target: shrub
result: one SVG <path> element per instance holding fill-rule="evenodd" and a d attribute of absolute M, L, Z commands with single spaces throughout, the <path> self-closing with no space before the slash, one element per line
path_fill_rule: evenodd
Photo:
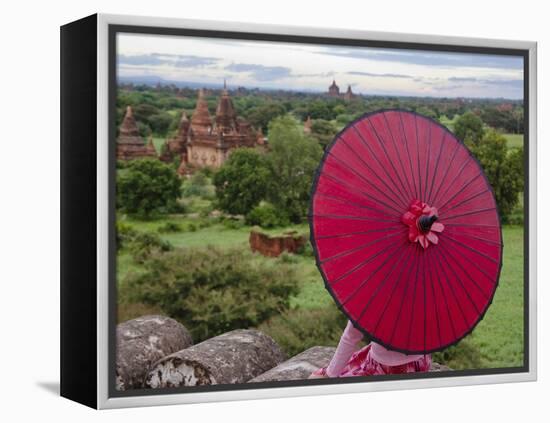
<path fill-rule="evenodd" d="M 244 222 L 242 220 L 238 219 L 232 219 L 228 218 L 230 219 L 223 219 L 222 223 L 225 228 L 227 229 L 236 230 L 241 228 L 244 226 Z"/>
<path fill-rule="evenodd" d="M 172 245 L 168 242 L 163 240 L 159 235 L 153 232 L 136 232 L 128 244 L 129 251 L 133 259 L 137 263 L 143 263 L 156 252 L 164 252 L 172 250 Z"/>
<path fill-rule="evenodd" d="M 210 179 L 212 178 L 215 172 L 215 169 L 212 168 L 207 166 L 199 169 L 197 172 L 202 174 L 206 177 Z"/>
<path fill-rule="evenodd" d="M 266 187 L 270 181 L 270 173 L 264 156 L 254 149 L 246 148 L 240 148 L 231 153 L 228 159 L 214 176 L 213 181 L 215 188 L 218 208 L 230 214 L 244 215 L 263 200 L 266 194 Z"/>
<path fill-rule="evenodd" d="M 214 221 L 210 219 L 204 218 L 201 219 L 197 221 L 197 225 L 198 229 L 208 228 L 209 227 L 213 225 Z"/>
<path fill-rule="evenodd" d="M 266 228 L 271 228 L 279 226 L 285 226 L 289 224 L 288 218 L 280 211 L 276 207 L 269 203 L 263 203 L 253 208 L 246 216 L 245 220 L 247 224 L 252 226 L 257 225 Z"/>
<path fill-rule="evenodd" d="M 116 245 L 117 251 L 125 247 L 136 236 L 137 232 L 133 227 L 127 224 L 121 222 L 117 222 L 116 227 Z"/>
<path fill-rule="evenodd" d="M 204 172 L 197 171 L 192 175 L 190 179 L 186 180 L 183 185 L 182 192 L 184 196 L 188 197 L 192 196 L 207 197 L 210 193 L 210 179 L 206 176 Z"/>
<path fill-rule="evenodd" d="M 305 350 L 314 346 L 336 346 L 348 321 L 345 316 L 334 304 L 329 307 L 325 307 L 316 309 L 292 309 L 284 314 L 273 317 L 268 321 L 260 325 L 259 329 L 272 337 L 289 356 L 293 356 Z"/>
<path fill-rule="evenodd" d="M 296 251 L 296 254 L 306 257 L 313 257 L 315 256 L 313 248 L 309 240 L 305 243 L 305 244 Z"/>
<path fill-rule="evenodd" d="M 161 226 L 156 230 L 160 233 L 173 233 L 180 232 L 182 231 L 182 227 L 180 224 L 173 222 L 167 222 Z"/>
<path fill-rule="evenodd" d="M 287 264 L 294 264 L 298 263 L 298 259 L 295 255 L 290 253 L 286 251 L 283 251 L 279 257 L 279 261 L 282 263 Z"/>
<path fill-rule="evenodd" d="M 282 264 L 276 267 L 253 259 L 253 255 L 245 249 L 221 250 L 213 246 L 201 249 L 175 249 L 164 254 L 154 254 L 146 262 L 144 272 L 139 274 L 129 274 L 123 286 L 127 291 L 129 300 L 158 307 L 169 316 L 178 319 L 191 331 L 194 340 L 198 342 L 233 329 L 254 327 L 289 308 L 290 297 L 298 292 L 297 278 L 293 268 Z"/>
<path fill-rule="evenodd" d="M 180 195 L 180 180 L 176 172 L 172 167 L 161 162 L 157 159 L 139 159 L 129 162 L 123 172 L 117 172 L 117 199 L 118 205 L 123 211 L 144 217 L 148 217 L 151 215 L 174 205 L 177 199 Z"/>

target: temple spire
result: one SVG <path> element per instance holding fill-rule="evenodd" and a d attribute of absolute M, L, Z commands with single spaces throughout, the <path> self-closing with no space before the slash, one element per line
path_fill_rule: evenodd
<path fill-rule="evenodd" d="M 311 133 L 312 125 L 312 121 L 310 115 L 308 115 L 306 120 L 304 123 L 304 133 L 308 134 Z"/>
<path fill-rule="evenodd" d="M 117 159 L 123 160 L 127 160 L 146 157 L 156 157 L 157 155 L 151 139 L 147 145 L 146 145 L 139 133 L 139 129 L 136 121 L 133 115 L 133 111 L 131 106 L 127 106 L 125 115 L 119 129 L 119 134 L 117 140 Z"/>
<path fill-rule="evenodd" d="M 198 95 L 196 106 L 191 118 L 191 127 L 194 132 L 201 133 L 208 133 L 211 127 L 212 123 L 210 114 L 208 109 L 208 105 L 206 100 L 204 96 L 204 90 L 200 88 Z"/>

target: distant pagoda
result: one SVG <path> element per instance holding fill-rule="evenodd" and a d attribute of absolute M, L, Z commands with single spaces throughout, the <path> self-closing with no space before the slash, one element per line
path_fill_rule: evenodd
<path fill-rule="evenodd" d="M 340 92 L 339 88 L 334 79 L 328 90 L 328 95 L 332 97 L 338 97 L 340 96 Z"/>
<path fill-rule="evenodd" d="M 304 123 L 304 130 L 303 128 L 304 133 L 309 134 L 311 133 L 312 129 L 312 121 L 310 116 L 308 114 L 308 116 L 305 122 Z"/>
<path fill-rule="evenodd" d="M 355 96 L 355 95 L 352 91 L 351 85 L 348 85 L 348 87 L 346 93 L 344 94 L 344 98 L 347 102 L 348 101 L 352 100 Z"/>
<path fill-rule="evenodd" d="M 154 146 L 152 134 L 148 137 L 148 141 L 146 147 L 148 154 L 148 155 L 152 156 L 157 157 L 157 154 L 155 146 Z"/>
<path fill-rule="evenodd" d="M 119 135 L 117 139 L 117 160 L 127 160 L 150 157 L 157 157 L 157 155 L 151 140 L 150 145 L 146 145 L 139 133 L 138 127 L 134 117 L 131 106 L 127 106 L 125 115 L 119 130 Z"/>

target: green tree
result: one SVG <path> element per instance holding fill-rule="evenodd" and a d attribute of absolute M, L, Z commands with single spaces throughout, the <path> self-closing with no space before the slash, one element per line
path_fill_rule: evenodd
<path fill-rule="evenodd" d="M 519 201 L 519 193 L 523 191 L 524 187 L 523 164 L 523 148 L 508 150 L 506 138 L 494 130 L 491 130 L 486 133 L 477 146 L 473 147 L 472 151 L 479 161 L 494 191 L 500 214 L 503 221 L 506 222 L 512 211 Z"/>
<path fill-rule="evenodd" d="M 292 222 L 297 223 L 301 221 L 306 214 L 309 202 L 309 195 L 314 174 L 322 155 L 322 150 L 319 144 L 311 138 L 304 135 L 301 125 L 292 117 L 285 115 L 272 121 L 269 126 L 269 142 L 270 150 L 267 156 L 272 174 L 272 184 L 270 184 L 269 199 L 272 204 L 284 211 Z"/>
<path fill-rule="evenodd" d="M 270 180 L 270 173 L 265 156 L 253 149 L 245 148 L 241 148 L 232 152 L 229 158 L 214 176 L 213 181 L 215 187 L 218 207 L 227 212 L 233 214 L 246 214 L 257 205 L 265 198 L 266 188 Z"/>
<path fill-rule="evenodd" d="M 313 100 L 308 106 L 309 111 L 308 113 L 312 119 L 322 119 L 329 120 L 333 119 L 336 115 L 329 106 L 326 101 L 320 100 Z"/>
<path fill-rule="evenodd" d="M 457 137 L 470 147 L 479 144 L 479 143 L 483 137 L 484 133 L 483 121 L 477 116 L 471 112 L 467 112 L 457 119 L 454 124 L 454 132 Z"/>
<path fill-rule="evenodd" d="M 273 119 L 286 113 L 284 106 L 278 103 L 269 103 L 256 107 L 255 107 L 248 112 L 247 118 L 251 125 L 256 128 L 261 128 L 264 133 L 267 131 L 269 122 Z"/>
<path fill-rule="evenodd" d="M 312 122 L 311 135 L 315 138 L 324 149 L 331 142 L 338 131 L 335 125 L 330 121 L 322 119 L 317 119 Z"/>
<path fill-rule="evenodd" d="M 164 211 L 175 204 L 180 195 L 180 190 L 181 182 L 174 168 L 161 162 L 156 159 L 139 159 L 131 161 L 127 164 L 126 168 L 117 173 L 117 197 L 118 205 L 123 211 L 144 217 L 148 217 L 155 213 Z"/>
<path fill-rule="evenodd" d="M 172 116 L 166 112 L 162 112 L 157 114 L 151 115 L 148 120 L 150 126 L 153 132 L 154 133 L 162 136 L 166 136 L 169 128 L 173 120 Z"/>

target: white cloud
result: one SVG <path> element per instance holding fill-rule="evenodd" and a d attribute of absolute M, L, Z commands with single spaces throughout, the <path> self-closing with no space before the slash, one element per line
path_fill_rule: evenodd
<path fill-rule="evenodd" d="M 373 94 L 437 96 L 494 97 L 523 98 L 522 82 L 523 78 L 522 59 L 518 57 L 426 51 L 396 50 L 360 47 L 333 46 L 242 40 L 139 34 L 118 34 L 117 39 L 119 60 L 118 74 L 123 77 L 154 76 L 163 80 L 211 84 L 221 84 L 225 77 L 231 86 L 239 86 L 325 92 L 334 77 L 342 89 L 352 84 L 356 93 Z"/>

